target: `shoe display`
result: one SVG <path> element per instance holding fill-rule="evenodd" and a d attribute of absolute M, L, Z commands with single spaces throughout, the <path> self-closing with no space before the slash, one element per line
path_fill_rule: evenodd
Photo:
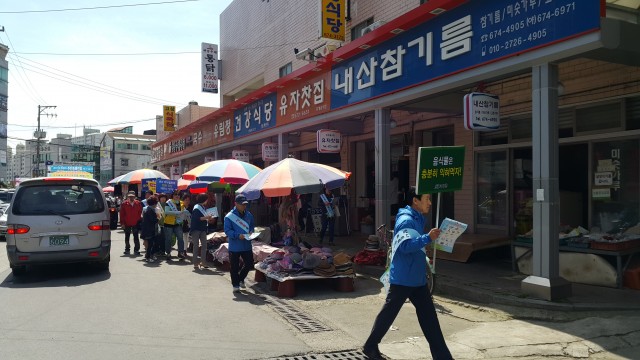
<path fill-rule="evenodd" d="M 233 293 L 237 293 L 240 292 L 240 288 L 235 286 L 233 288 Z"/>
<path fill-rule="evenodd" d="M 243 289 L 246 288 L 244 281 L 240 281 L 239 283 L 239 287 Z"/>

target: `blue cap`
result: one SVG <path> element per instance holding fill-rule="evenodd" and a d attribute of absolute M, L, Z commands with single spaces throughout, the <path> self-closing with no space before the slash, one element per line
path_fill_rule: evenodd
<path fill-rule="evenodd" d="M 235 197 L 235 203 L 242 204 L 247 204 L 249 203 L 245 196 L 242 194 L 240 194 Z"/>

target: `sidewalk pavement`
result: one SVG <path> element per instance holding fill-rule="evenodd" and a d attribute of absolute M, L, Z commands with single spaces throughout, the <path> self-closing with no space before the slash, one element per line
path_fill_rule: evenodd
<path fill-rule="evenodd" d="M 478 304 L 496 304 L 542 310 L 561 311 L 611 311 L 640 310 L 640 291 L 631 289 L 621 289 L 572 283 L 572 297 L 552 302 L 529 297 L 521 292 L 521 281 L 527 276 L 513 271 L 507 249 L 499 250 L 493 249 L 472 257 L 469 262 L 465 263 L 436 259 L 436 293 L 472 302 Z M 333 252 L 344 251 L 352 256 L 363 249 L 367 236 L 353 231 L 350 236 L 344 236 L 336 237 L 336 245 Z M 354 267 L 357 274 L 367 274 L 378 278 L 384 270 L 381 266 L 358 266 Z"/>

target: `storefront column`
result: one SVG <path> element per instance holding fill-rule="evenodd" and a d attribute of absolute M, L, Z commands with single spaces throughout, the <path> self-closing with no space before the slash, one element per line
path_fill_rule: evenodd
<path fill-rule="evenodd" d="M 571 284 L 559 276 L 559 187 L 558 176 L 559 172 L 558 161 L 559 146 L 558 141 L 558 69 L 556 64 L 546 64 L 532 67 L 532 94 L 533 190 L 534 194 L 533 215 L 533 234 L 532 275 L 522 281 L 521 288 L 523 293 L 535 296 L 550 301 L 565 298 L 571 296 Z"/>
<path fill-rule="evenodd" d="M 375 148 L 375 226 L 377 227 L 383 224 L 387 224 L 390 228 L 390 206 L 388 192 L 390 177 L 390 128 L 391 110 L 388 108 L 380 108 L 374 110 L 375 116 L 375 136 L 374 140 Z"/>
<path fill-rule="evenodd" d="M 279 152 L 278 156 L 279 160 L 282 160 L 288 157 L 288 148 L 289 137 L 287 133 L 279 133 L 278 136 L 278 152 Z"/>

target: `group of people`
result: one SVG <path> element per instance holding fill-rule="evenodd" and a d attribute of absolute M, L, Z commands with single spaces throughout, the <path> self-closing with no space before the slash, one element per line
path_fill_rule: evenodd
<path fill-rule="evenodd" d="M 194 268 L 198 269 L 206 266 L 206 237 L 209 225 L 216 222 L 217 216 L 206 211 L 206 203 L 210 201 L 210 197 L 206 194 L 199 194 L 193 202 L 190 193 L 183 196 L 177 191 L 170 195 L 162 194 L 154 194 L 150 191 L 145 193 L 145 199 L 141 200 L 136 199 L 136 192 L 128 191 L 126 200 L 120 204 L 120 222 L 125 234 L 125 246 L 124 255 L 131 254 L 130 238 L 132 234 L 134 244 L 133 253 L 141 256 L 139 238 L 142 238 L 145 251 L 145 262 L 157 262 L 157 256 L 164 256 L 169 261 L 172 257 L 172 243 L 174 236 L 177 243 L 177 257 L 182 260 L 187 258 L 187 243 L 185 236 L 189 237 L 194 246 L 192 260 Z M 202 250 L 198 252 L 198 246 L 202 246 Z"/>
<path fill-rule="evenodd" d="M 427 288 L 425 246 L 437 239 L 441 231 L 435 228 L 424 233 L 426 217 L 431 207 L 431 198 L 429 194 L 416 194 L 414 187 L 409 193 L 407 206 L 398 210 L 395 223 L 386 300 L 374 322 L 372 330 L 363 347 L 363 353 L 371 360 L 385 359 L 379 350 L 378 345 L 389 329 L 407 299 L 414 305 L 420 326 L 430 346 L 430 350 L 434 359 L 452 359 L 440 327 L 432 298 Z M 215 219 L 206 209 L 207 195 L 202 194 L 197 197 L 196 202 L 191 208 L 189 196 L 181 200 L 179 193 L 174 193 L 171 200 L 167 200 L 165 195 L 155 196 L 149 193 L 142 202 L 135 199 L 135 193 L 130 192 L 121 206 L 121 221 L 125 231 L 125 255 L 130 252 L 129 234 L 134 233 L 134 253 L 139 254 L 140 250 L 137 234 L 137 227 L 140 222 L 146 252 L 145 256 L 148 261 L 154 261 L 154 255 L 162 242 L 168 259 L 171 255 L 171 238 L 174 234 L 178 239 L 178 257 L 185 258 L 186 254 L 182 237 L 186 223 L 194 248 L 192 261 L 195 269 L 205 260 L 207 224 Z M 235 197 L 235 207 L 224 217 L 224 231 L 227 236 L 232 288 L 235 294 L 245 287 L 244 281 L 254 263 L 250 237 L 255 230 L 254 217 L 247 209 L 248 200 L 241 194 Z M 333 226 L 337 214 L 333 213 L 333 195 L 327 190 L 320 196 L 319 205 L 324 206 L 322 239 L 326 230 L 330 231 L 330 243 L 333 243 Z M 200 260 L 197 255 L 198 241 L 201 249 Z"/>
<path fill-rule="evenodd" d="M 166 194 L 154 194 L 150 191 L 145 193 L 145 200 L 138 200 L 134 191 L 128 191 L 126 200 L 120 204 L 120 221 L 125 233 L 125 255 L 132 254 L 130 241 L 132 234 L 134 244 L 133 253 L 140 256 L 140 237 L 145 251 L 145 262 L 157 262 L 157 256 L 163 256 L 169 261 L 172 256 L 172 239 L 176 238 L 178 259 L 187 259 L 187 247 L 186 234 L 193 245 L 192 264 L 196 270 L 208 267 L 206 262 L 207 236 L 211 224 L 215 225 L 218 218 L 217 212 L 211 210 L 215 204 L 207 194 L 198 194 L 193 204 L 189 193 L 182 196 L 177 191 L 172 194 L 170 200 Z M 235 206 L 224 218 L 224 231 L 227 236 L 233 291 L 236 292 L 245 287 L 244 281 L 254 263 L 250 235 L 256 230 L 253 216 L 247 209 L 248 200 L 242 194 L 235 197 Z"/>

